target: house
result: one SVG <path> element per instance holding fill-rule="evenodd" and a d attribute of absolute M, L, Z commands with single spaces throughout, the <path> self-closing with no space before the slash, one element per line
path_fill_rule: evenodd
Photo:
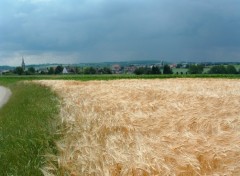
<path fill-rule="evenodd" d="M 172 68 L 176 68 L 178 66 L 175 64 L 171 64 L 170 66 L 171 70 Z"/>
<path fill-rule="evenodd" d="M 47 74 L 49 72 L 48 68 L 39 68 L 37 72 L 40 74 Z"/>
<path fill-rule="evenodd" d="M 132 65 L 128 66 L 124 68 L 124 72 L 127 73 L 131 74 L 135 72 L 134 71 L 138 68 L 135 66 Z"/>
<path fill-rule="evenodd" d="M 67 69 L 65 68 L 67 67 L 64 67 L 62 73 L 64 74 L 68 74 L 69 73 Z"/>
<path fill-rule="evenodd" d="M 121 67 L 119 64 L 114 64 L 116 65 L 112 65 L 111 69 L 113 74 L 120 74 L 122 72 Z"/>

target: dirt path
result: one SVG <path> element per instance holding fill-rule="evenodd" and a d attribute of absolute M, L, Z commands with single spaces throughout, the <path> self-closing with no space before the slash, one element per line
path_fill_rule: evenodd
<path fill-rule="evenodd" d="M 11 94 L 11 91 L 8 89 L 4 87 L 0 86 L 0 108 L 7 102 Z"/>

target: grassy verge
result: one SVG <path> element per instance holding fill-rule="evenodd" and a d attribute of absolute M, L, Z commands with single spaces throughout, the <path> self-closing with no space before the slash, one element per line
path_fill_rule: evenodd
<path fill-rule="evenodd" d="M 12 95 L 9 101 L 0 111 L 0 175 L 33 175 L 35 176 L 42 175 L 40 168 L 44 166 L 46 162 L 45 154 L 48 153 L 52 154 L 56 152 L 56 149 L 53 142 L 56 138 L 55 132 L 56 128 L 56 117 L 58 113 L 58 101 L 54 93 L 52 93 L 49 89 L 33 84 L 26 84 L 21 82 L 3 81 L 0 80 L 0 85 L 7 85 L 12 91 Z"/>

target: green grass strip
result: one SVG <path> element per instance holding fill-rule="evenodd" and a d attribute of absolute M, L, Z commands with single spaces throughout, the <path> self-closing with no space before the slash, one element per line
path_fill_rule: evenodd
<path fill-rule="evenodd" d="M 54 93 L 50 89 L 30 83 L 16 82 L 18 83 L 6 82 L 0 82 L 0 84 L 4 84 L 11 88 L 12 95 L 9 101 L 0 111 L 0 176 L 9 175 L 35 175 L 33 176 L 43 175 L 40 169 L 42 167 L 46 164 L 45 154 L 49 153 L 53 154 L 57 152 L 54 142 L 56 138 L 55 131 L 56 133 L 56 127 L 59 103 Z"/>
<path fill-rule="evenodd" d="M 28 75 L 19 76 L 13 75 L 15 76 L 4 76 L 0 77 L 0 82 L 8 83 L 17 81 L 22 80 L 44 80 L 42 79 L 51 80 L 79 80 L 83 81 L 96 80 L 107 80 L 126 79 L 157 79 L 176 78 L 217 78 L 236 79 L 240 79 L 240 74 L 190 74 L 182 74 L 184 75 L 178 74 L 172 74 L 148 75 L 144 75 L 124 74 L 112 74 L 110 75 L 32 75 L 28 76 Z"/>

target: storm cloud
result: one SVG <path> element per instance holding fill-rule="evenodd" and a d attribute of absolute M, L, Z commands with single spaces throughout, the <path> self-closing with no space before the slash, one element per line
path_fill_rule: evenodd
<path fill-rule="evenodd" d="M 70 63 L 113 61 L 142 60 L 150 59 L 172 61 L 240 61 L 240 14 L 239 9 L 240 5 L 240 1 L 236 0 L 156 0 L 76 0 L 0 0 L 0 65 L 16 65 L 20 63 L 22 55 L 28 64 L 40 63 Z"/>

